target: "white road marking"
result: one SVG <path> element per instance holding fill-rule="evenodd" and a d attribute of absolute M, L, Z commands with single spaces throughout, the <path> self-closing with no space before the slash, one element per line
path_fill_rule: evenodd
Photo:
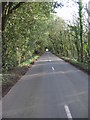
<path fill-rule="evenodd" d="M 70 112 L 69 108 L 66 104 L 65 107 L 64 105 L 65 109 L 68 119 L 72 120 L 72 116 Z"/>
<path fill-rule="evenodd" d="M 55 70 L 53 66 L 52 68 L 53 72 Z"/>
<path fill-rule="evenodd" d="M 51 60 L 47 60 L 50 62 L 51 62 Z"/>

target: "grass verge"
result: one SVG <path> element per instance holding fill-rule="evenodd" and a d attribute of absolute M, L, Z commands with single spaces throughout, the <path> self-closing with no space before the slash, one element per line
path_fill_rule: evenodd
<path fill-rule="evenodd" d="M 76 61 L 78 60 L 68 58 L 66 57 L 62 57 L 58 56 L 65 61 L 70 63 L 72 65 L 85 72 L 90 75 L 90 73 L 88 67 L 88 63 L 80 62 Z"/>
<path fill-rule="evenodd" d="M 25 75 L 25 74 L 28 70 L 34 63 L 38 58 L 40 56 L 36 55 L 34 56 L 32 57 L 34 58 L 29 59 L 18 66 L 13 68 L 12 70 L 7 71 L 7 73 L 3 74 L 2 81 L 2 97 L 4 97 L 9 91 L 16 83 L 18 81 L 19 81 L 22 76 Z"/>

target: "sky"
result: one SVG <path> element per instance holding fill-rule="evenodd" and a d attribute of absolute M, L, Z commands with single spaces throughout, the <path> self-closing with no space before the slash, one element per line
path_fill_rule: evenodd
<path fill-rule="evenodd" d="M 71 1 L 67 4 L 66 2 L 67 0 L 63 0 L 64 5 L 61 9 L 60 7 L 55 9 L 55 12 L 57 12 L 56 15 L 62 18 L 66 21 L 71 21 L 72 23 L 73 19 L 73 15 L 76 16 L 78 12 L 78 8 L 75 4 L 73 7 L 72 3 L 73 5 L 73 1 L 72 0 L 68 0 Z M 82 0 L 84 4 L 84 5 L 88 3 L 89 0 Z M 55 0 L 59 2 L 61 0 Z M 67 6 L 68 4 L 68 8 Z"/>

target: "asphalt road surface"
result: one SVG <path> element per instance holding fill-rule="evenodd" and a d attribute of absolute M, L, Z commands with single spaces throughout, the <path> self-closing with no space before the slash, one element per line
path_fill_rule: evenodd
<path fill-rule="evenodd" d="M 3 118 L 72 118 L 70 119 L 77 118 L 88 118 L 88 75 L 85 73 L 79 70 L 73 66 L 65 62 L 49 52 L 45 52 L 26 74 L 22 77 L 20 81 L 16 83 L 16 84 L 3 99 L 2 102 L 2 106 Z"/>

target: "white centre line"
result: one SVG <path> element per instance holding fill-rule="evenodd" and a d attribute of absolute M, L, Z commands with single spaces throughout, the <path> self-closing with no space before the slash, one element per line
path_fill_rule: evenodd
<path fill-rule="evenodd" d="M 69 120 L 72 120 L 72 116 L 70 112 L 69 108 L 66 104 L 65 107 L 64 105 L 67 116 Z"/>
<path fill-rule="evenodd" d="M 52 68 L 53 72 L 55 70 L 53 66 Z"/>
<path fill-rule="evenodd" d="M 51 62 L 51 60 L 47 60 L 50 62 Z"/>

